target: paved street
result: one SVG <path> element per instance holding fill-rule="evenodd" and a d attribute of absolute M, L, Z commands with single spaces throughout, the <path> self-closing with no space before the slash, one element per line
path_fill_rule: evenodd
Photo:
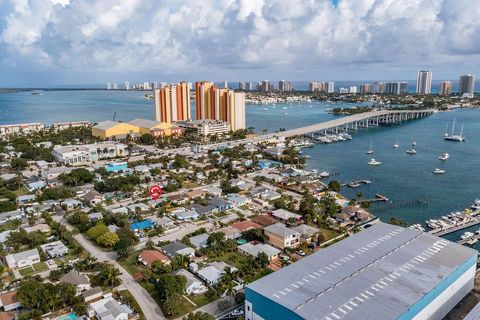
<path fill-rule="evenodd" d="M 133 279 L 133 278 L 116 260 L 116 253 L 112 252 L 105 252 L 101 250 L 84 237 L 81 233 L 74 236 L 74 237 L 80 245 L 94 257 L 98 259 L 98 261 L 110 263 L 120 270 L 121 273 L 120 278 L 124 287 L 128 289 L 139 305 L 143 312 L 147 320 L 166 319 L 157 303 L 141 285 Z M 70 230 L 73 228 L 61 218 L 60 222 L 66 226 Z"/>

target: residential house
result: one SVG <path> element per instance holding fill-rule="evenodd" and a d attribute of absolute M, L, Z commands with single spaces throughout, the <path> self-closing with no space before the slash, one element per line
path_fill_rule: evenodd
<path fill-rule="evenodd" d="M 190 200 L 186 194 L 175 194 L 177 195 L 172 195 L 167 197 L 168 200 L 174 204 L 180 205 L 184 204 Z"/>
<path fill-rule="evenodd" d="M 213 214 L 219 212 L 219 210 L 216 206 L 212 205 L 206 205 L 206 206 L 199 204 L 192 204 L 190 207 L 196 211 L 201 215 L 208 215 Z"/>
<path fill-rule="evenodd" d="M 246 197 L 235 193 L 231 193 L 226 196 L 226 200 L 232 204 L 234 208 L 235 207 L 239 207 L 248 204 L 252 202 L 251 198 Z"/>
<path fill-rule="evenodd" d="M 8 268 L 12 269 L 13 268 L 18 268 L 18 269 L 31 266 L 36 263 L 40 262 L 40 258 L 39 253 L 37 249 L 33 249 L 29 250 L 13 254 L 10 254 L 5 257 L 6 265 L 7 263 Z"/>
<path fill-rule="evenodd" d="M 206 283 L 210 286 L 215 285 L 220 281 L 222 277 L 225 273 L 225 270 L 228 266 L 232 272 L 239 270 L 234 267 L 229 265 L 222 261 L 218 262 L 210 262 L 204 267 L 200 269 L 196 270 L 196 274 Z M 192 269 L 195 269 L 194 265 Z"/>
<path fill-rule="evenodd" d="M 210 196 L 215 197 L 220 197 L 222 194 L 222 190 L 220 187 L 213 185 L 209 185 L 204 187 L 203 186 L 202 190 L 210 195 Z"/>
<path fill-rule="evenodd" d="M 79 273 L 78 271 L 73 270 L 69 272 L 60 277 L 59 281 L 63 283 L 66 283 L 74 285 L 77 289 L 77 295 L 78 295 L 83 291 L 91 289 L 90 284 L 90 279 L 84 274 Z"/>
<path fill-rule="evenodd" d="M 60 241 L 55 241 L 50 243 L 44 244 L 40 246 L 44 253 L 50 258 L 54 258 L 61 257 L 65 256 L 68 252 L 68 247 L 67 247 Z"/>
<path fill-rule="evenodd" d="M 30 204 L 36 201 L 36 196 L 34 195 L 30 195 L 26 194 L 28 195 L 22 195 L 17 197 L 16 201 L 18 206 L 24 206 L 28 204 Z"/>
<path fill-rule="evenodd" d="M 17 296 L 17 291 L 11 291 L 0 295 L 0 308 L 4 311 L 6 312 L 19 309 L 21 306 L 21 304 Z"/>
<path fill-rule="evenodd" d="M 102 212 L 95 212 L 88 214 L 89 223 L 90 222 L 92 222 L 103 219 L 103 215 Z"/>
<path fill-rule="evenodd" d="M 66 199 L 62 201 L 62 206 L 65 206 L 67 210 L 69 210 L 78 209 L 82 207 L 82 202 L 79 201 L 74 199 Z"/>
<path fill-rule="evenodd" d="M 172 258 L 176 256 L 180 255 L 188 257 L 194 257 L 196 251 L 192 248 L 177 240 L 177 241 L 171 243 L 163 246 L 162 250 L 168 257 Z"/>
<path fill-rule="evenodd" d="M 26 227 L 24 228 L 27 233 L 35 232 L 39 231 L 43 233 L 50 233 L 51 230 L 49 225 L 47 224 L 38 224 L 28 227 Z"/>
<path fill-rule="evenodd" d="M 128 320 L 128 311 L 113 298 L 110 296 L 95 302 L 91 303 L 88 308 L 88 317 L 94 317 L 98 320 Z"/>
<path fill-rule="evenodd" d="M 104 196 L 100 193 L 96 191 L 90 191 L 81 197 L 84 203 L 93 207 L 99 204 L 105 200 Z"/>
<path fill-rule="evenodd" d="M 215 197 L 209 200 L 209 204 L 214 206 L 220 210 L 221 211 L 232 209 L 233 207 L 232 203 L 229 202 L 222 198 L 218 197 Z"/>
<path fill-rule="evenodd" d="M 158 225 L 163 227 L 164 228 L 171 228 L 175 227 L 175 222 L 171 219 L 169 217 L 163 216 L 165 217 L 156 218 L 152 218 L 156 223 Z"/>
<path fill-rule="evenodd" d="M 207 247 L 207 242 L 210 234 L 204 233 L 189 238 L 190 243 L 197 249 L 199 249 Z"/>
<path fill-rule="evenodd" d="M 302 224 L 292 228 L 294 230 L 298 232 L 301 236 L 301 240 L 306 242 L 310 242 L 313 240 L 313 236 L 319 232 L 319 229 L 316 228 L 305 224 Z"/>
<path fill-rule="evenodd" d="M 193 295 L 205 293 L 208 289 L 204 284 L 191 273 L 188 271 L 184 269 L 180 269 L 173 273 L 176 275 L 180 275 L 185 277 L 187 281 L 187 283 L 185 287 L 185 293 L 188 295 Z"/>
<path fill-rule="evenodd" d="M 257 257 L 259 253 L 265 253 L 270 261 L 275 259 L 277 258 L 281 251 L 270 245 L 261 243 L 250 242 L 245 244 L 238 246 L 238 251 L 244 254 L 246 254 L 250 255 L 254 257 Z"/>
<path fill-rule="evenodd" d="M 138 261 L 148 267 L 152 267 L 151 266 L 154 262 L 158 261 L 164 264 L 170 264 L 170 259 L 165 255 L 159 251 L 157 250 L 149 250 L 145 249 L 140 253 L 138 257 Z"/>
<path fill-rule="evenodd" d="M 96 300 L 102 297 L 103 296 L 103 292 L 102 288 L 97 286 L 90 289 L 82 292 L 81 294 L 83 297 L 85 302 L 87 303 L 91 301 Z"/>
<path fill-rule="evenodd" d="M 241 232 L 252 229 L 262 228 L 262 226 L 252 221 L 248 220 L 243 220 L 245 221 L 240 221 L 233 224 L 232 227 L 240 231 Z"/>
<path fill-rule="evenodd" d="M 40 180 L 37 181 L 31 182 L 30 182 L 25 185 L 25 186 L 29 192 L 32 192 L 43 189 L 45 186 L 46 188 L 46 184 L 44 181 Z"/>
<path fill-rule="evenodd" d="M 250 219 L 254 222 L 264 227 L 272 225 L 278 223 L 278 220 L 277 220 L 269 215 L 259 215 L 252 218 Z"/>
<path fill-rule="evenodd" d="M 302 220 L 302 216 L 300 215 L 284 209 L 278 209 L 271 212 L 271 215 L 278 220 L 285 223 L 289 222 L 292 219 L 297 222 L 301 221 Z"/>
<path fill-rule="evenodd" d="M 143 203 L 135 203 L 137 204 L 132 204 L 127 206 L 127 208 L 131 213 L 140 212 L 144 212 L 148 210 L 149 210 L 149 206 Z"/>
<path fill-rule="evenodd" d="M 23 215 L 22 211 L 20 210 L 13 210 L 15 211 L 4 212 L 0 213 L 0 224 L 2 224 L 8 221 L 18 219 L 22 219 Z"/>
<path fill-rule="evenodd" d="M 226 238 L 233 239 L 237 239 L 241 237 L 241 232 L 237 229 L 234 228 L 230 226 L 226 226 L 228 227 L 223 227 L 217 230 L 216 231 L 216 232 L 220 232 L 224 234 Z"/>
<path fill-rule="evenodd" d="M 193 209 L 189 210 L 186 209 L 182 207 L 183 208 L 179 208 L 171 212 L 171 214 L 175 216 L 178 219 L 183 221 L 190 220 L 194 220 L 198 219 L 200 215 L 199 215 L 197 211 Z"/>
<path fill-rule="evenodd" d="M 278 223 L 264 228 L 264 232 L 268 239 L 268 243 L 276 247 L 281 249 L 288 248 L 294 248 L 298 246 L 300 242 L 300 234 L 296 231 L 286 227 L 283 223 Z"/>

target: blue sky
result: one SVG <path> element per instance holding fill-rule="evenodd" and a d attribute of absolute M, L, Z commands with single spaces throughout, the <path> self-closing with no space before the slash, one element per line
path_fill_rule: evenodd
<path fill-rule="evenodd" d="M 480 0 L 225 0 L 221 1 L 193 0 L 164 1 L 158 0 L 0 0 L 0 86 L 41 86 L 132 81 L 168 81 L 205 79 L 219 81 L 277 79 L 300 80 L 412 80 L 419 69 L 432 69 L 434 79 L 456 79 L 463 73 L 477 73 L 480 65 L 480 25 L 477 21 L 480 14 Z"/>

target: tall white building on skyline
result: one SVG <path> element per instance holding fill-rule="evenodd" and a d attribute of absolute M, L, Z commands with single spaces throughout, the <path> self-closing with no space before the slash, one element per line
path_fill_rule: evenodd
<path fill-rule="evenodd" d="M 125 81 L 125 90 L 128 90 L 126 91 L 130 90 L 130 85 L 129 81 Z"/>
<path fill-rule="evenodd" d="M 431 93 L 432 72 L 430 71 L 419 71 L 417 75 L 417 78 L 416 93 L 419 94 L 427 95 Z"/>

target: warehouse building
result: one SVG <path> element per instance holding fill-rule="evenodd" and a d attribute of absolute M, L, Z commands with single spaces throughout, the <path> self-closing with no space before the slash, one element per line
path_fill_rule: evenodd
<path fill-rule="evenodd" d="M 293 319 L 352 320 L 386 320 L 391 319 L 440 320 L 464 297 L 473 289 L 477 258 L 477 251 L 422 232 L 382 223 L 379 223 L 371 227 L 259 280 L 248 285 L 246 289 L 246 320 Z"/>

